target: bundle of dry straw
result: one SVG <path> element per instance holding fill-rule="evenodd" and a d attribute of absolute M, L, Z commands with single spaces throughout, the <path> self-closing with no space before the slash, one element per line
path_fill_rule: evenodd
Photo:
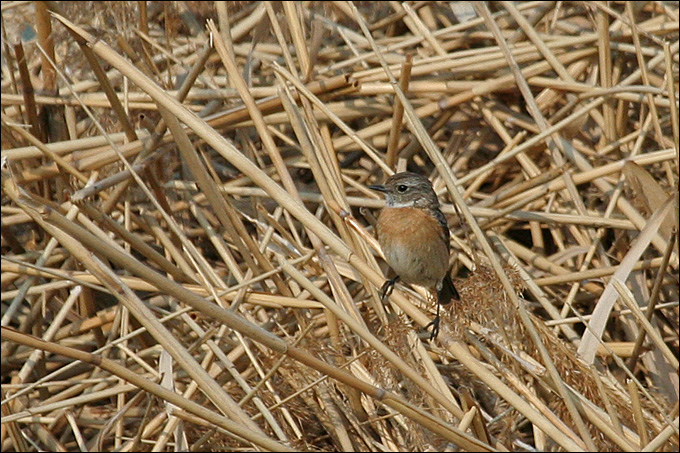
<path fill-rule="evenodd" d="M 133 450 L 495 451 L 678 451 L 678 5 L 674 2 L 501 2 L 2 2 L 2 451 Z M 400 284 L 383 304 L 379 293 L 388 271 L 374 236 L 372 219 L 384 202 L 367 187 L 404 168 L 427 176 L 434 184 L 451 229 L 452 271 L 462 299 L 443 309 L 441 331 L 434 341 L 424 329 L 436 309 L 422 289 Z"/>

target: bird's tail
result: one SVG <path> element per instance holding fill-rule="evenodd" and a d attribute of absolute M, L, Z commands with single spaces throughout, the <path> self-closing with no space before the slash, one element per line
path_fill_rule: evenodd
<path fill-rule="evenodd" d="M 460 296 L 452 281 L 451 277 L 449 273 L 447 273 L 442 283 L 442 287 L 438 293 L 438 303 L 444 305 L 450 303 L 452 299 L 459 300 Z"/>

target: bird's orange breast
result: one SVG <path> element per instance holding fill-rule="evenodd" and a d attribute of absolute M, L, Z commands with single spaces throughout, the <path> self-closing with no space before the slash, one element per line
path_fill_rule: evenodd
<path fill-rule="evenodd" d="M 386 207 L 381 212 L 378 219 L 377 230 L 378 239 L 388 264 L 406 282 L 425 286 L 434 287 L 444 276 L 448 269 L 449 252 L 442 233 L 442 225 L 428 211 L 413 207 L 395 208 Z"/>

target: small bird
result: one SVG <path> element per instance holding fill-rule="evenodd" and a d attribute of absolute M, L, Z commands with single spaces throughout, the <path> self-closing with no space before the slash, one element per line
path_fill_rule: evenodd
<path fill-rule="evenodd" d="M 436 317 L 426 328 L 431 325 L 433 329 L 430 339 L 435 339 L 439 331 L 440 313 L 439 306 L 450 303 L 452 298 L 458 300 L 460 296 L 453 283 L 449 271 L 450 233 L 446 219 L 440 208 L 439 201 L 431 183 L 426 177 L 410 172 L 401 172 L 390 176 L 383 185 L 372 185 L 368 188 L 384 193 L 386 198 L 386 205 L 381 211 L 376 224 L 377 236 L 387 262 L 396 273 L 396 277 L 386 281 L 382 288 L 382 299 L 389 295 L 398 280 L 436 290 L 438 298 Z"/>

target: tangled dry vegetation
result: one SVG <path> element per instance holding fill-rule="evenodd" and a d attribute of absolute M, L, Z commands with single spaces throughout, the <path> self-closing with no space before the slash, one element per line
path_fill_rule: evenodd
<path fill-rule="evenodd" d="M 676 2 L 499 2 L 2 2 L 2 451 L 74 450 L 537 451 L 678 451 L 678 7 Z M 431 342 L 425 328 L 436 309 L 422 289 L 399 285 L 384 304 L 378 294 L 388 270 L 373 236 L 372 221 L 383 201 L 367 187 L 404 168 L 431 178 L 452 230 L 452 271 L 462 299 L 444 308 L 440 336 Z"/>

